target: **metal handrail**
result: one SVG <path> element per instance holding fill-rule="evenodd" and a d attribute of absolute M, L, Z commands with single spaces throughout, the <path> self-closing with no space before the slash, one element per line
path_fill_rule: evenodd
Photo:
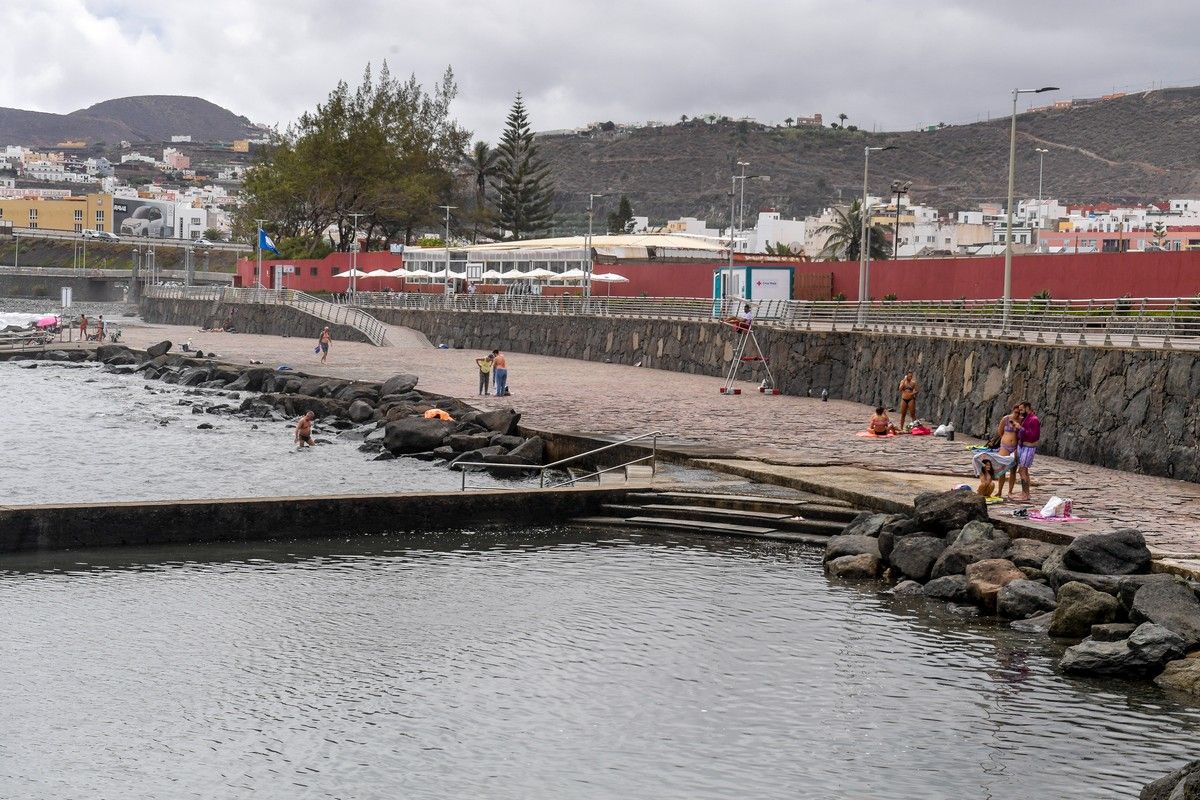
<path fill-rule="evenodd" d="M 466 491 L 467 467 L 513 469 L 530 471 L 539 470 L 539 488 L 555 488 L 572 484 L 605 472 L 615 471 L 629 466 L 647 461 L 651 462 L 652 475 L 656 475 L 657 445 L 657 438 L 665 434 L 658 431 L 638 435 L 627 439 L 612 443 L 544 465 L 529 465 L 480 462 L 454 462 L 453 467 L 463 467 L 461 490 Z M 648 438 L 652 440 L 650 454 L 584 475 L 573 477 L 548 487 L 546 485 L 546 472 L 551 469 L 559 468 L 568 463 L 615 448 Z"/>

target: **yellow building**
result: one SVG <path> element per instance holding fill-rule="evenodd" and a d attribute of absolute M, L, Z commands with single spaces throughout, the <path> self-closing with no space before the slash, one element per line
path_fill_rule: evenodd
<path fill-rule="evenodd" d="M 15 232 L 25 228 L 81 233 L 86 229 L 112 232 L 113 216 L 112 194 L 94 193 L 89 195 L 57 199 L 27 198 L 0 198 L 0 220 L 11 222 Z"/>
<path fill-rule="evenodd" d="M 233 141 L 230 148 L 232 152 L 243 153 L 249 153 L 249 140 L 245 139 Z"/>

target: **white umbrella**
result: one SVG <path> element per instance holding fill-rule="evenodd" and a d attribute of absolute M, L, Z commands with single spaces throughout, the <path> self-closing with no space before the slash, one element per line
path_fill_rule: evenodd
<path fill-rule="evenodd" d="M 402 267 L 395 270 L 386 272 L 386 276 L 397 278 L 406 278 L 412 276 L 412 272 Z"/>
<path fill-rule="evenodd" d="M 616 283 L 628 283 L 629 279 L 621 275 L 613 273 L 602 273 L 598 274 L 593 274 L 591 281 L 609 284 L 606 294 L 611 295 L 611 284 Z"/>
<path fill-rule="evenodd" d="M 544 268 L 536 268 L 525 274 L 525 278 L 532 280 L 546 280 L 556 278 L 559 274 Z"/>
<path fill-rule="evenodd" d="M 499 277 L 503 280 L 520 280 L 528 277 L 526 274 L 515 268 L 501 273 Z"/>
<path fill-rule="evenodd" d="M 466 272 L 459 272 L 449 271 L 449 278 L 457 280 L 463 280 L 467 278 Z"/>
<path fill-rule="evenodd" d="M 499 280 L 503 278 L 503 274 L 497 270 L 492 269 L 485 271 L 481 274 L 480 278 L 485 281 L 490 280 Z"/>
<path fill-rule="evenodd" d="M 353 277 L 367 277 L 369 274 L 357 269 L 352 269 L 345 272 L 337 274 L 334 277 L 346 279 Z"/>
<path fill-rule="evenodd" d="M 393 277 L 393 273 L 385 269 L 380 268 L 380 269 L 371 270 L 365 274 L 365 277 Z"/>
<path fill-rule="evenodd" d="M 581 280 L 585 278 L 587 273 L 583 270 L 578 268 L 572 268 L 556 275 L 556 279 L 561 280 Z"/>
<path fill-rule="evenodd" d="M 408 271 L 408 277 L 419 278 L 427 278 L 434 277 L 434 273 L 430 271 L 418 268 L 418 269 Z"/>

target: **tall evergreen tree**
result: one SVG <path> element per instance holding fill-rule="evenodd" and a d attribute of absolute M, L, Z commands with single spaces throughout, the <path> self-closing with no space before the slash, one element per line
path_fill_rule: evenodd
<path fill-rule="evenodd" d="M 492 185 L 496 192 L 496 221 L 499 228 L 499 238 L 522 239 L 550 228 L 554 215 L 554 191 L 549 168 L 538 156 L 537 148 L 520 93 L 518 93 L 508 116 L 505 130 L 496 149 L 497 157 Z"/>
<path fill-rule="evenodd" d="M 627 196 L 622 195 L 620 199 L 617 211 L 611 212 L 607 215 L 607 226 L 609 234 L 618 234 L 627 233 L 632 230 L 634 223 L 634 217 L 631 205 Z"/>

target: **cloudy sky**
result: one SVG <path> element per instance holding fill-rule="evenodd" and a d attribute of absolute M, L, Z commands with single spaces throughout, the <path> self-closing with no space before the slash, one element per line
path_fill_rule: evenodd
<path fill-rule="evenodd" d="M 961 123 L 1004 113 L 1013 86 L 1061 85 L 1060 99 L 1159 86 L 1200 84 L 1192 36 L 1200 20 L 1200 5 L 1144 0 L 1135 7 L 1123 2 L 987 3 L 980 0 L 741 0 L 734 2 L 663 0 L 452 0 L 347 0 L 161 0 L 11 0 L 6 3 L 2 106 L 65 113 L 109 98 L 140 94 L 184 94 L 204 97 L 259 122 L 285 124 L 320 101 L 339 80 L 358 81 L 365 63 L 387 60 L 393 70 L 432 83 L 448 63 L 460 82 L 457 119 L 486 139 L 494 137 L 516 90 L 523 91 L 538 130 L 575 127 L 595 121 L 668 121 L 708 112 L 771 121 L 818 112 L 869 128 L 906 129 L 941 121 Z"/>

